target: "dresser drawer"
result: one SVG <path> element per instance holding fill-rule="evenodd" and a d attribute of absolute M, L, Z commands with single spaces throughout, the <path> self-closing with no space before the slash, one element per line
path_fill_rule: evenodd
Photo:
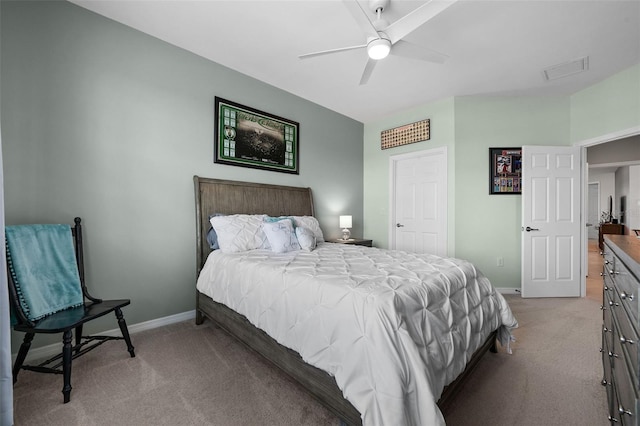
<path fill-rule="evenodd" d="M 620 295 L 617 290 L 613 294 L 612 315 L 614 320 L 613 331 L 614 348 L 616 348 L 616 344 L 625 349 L 627 355 L 629 367 L 637 377 L 638 373 L 638 337 L 636 329 L 623 306 L 625 300 L 621 300 Z"/>
<path fill-rule="evenodd" d="M 623 424 L 620 419 L 620 414 L 618 410 L 618 400 L 616 388 L 615 384 L 612 386 L 611 399 L 609 399 L 609 405 L 608 403 L 609 408 L 608 419 L 611 425 L 619 425 Z M 606 395 L 609 397 L 609 394 Z"/>
<path fill-rule="evenodd" d="M 635 278 L 622 262 L 615 262 L 613 270 L 612 278 L 618 291 L 621 300 L 621 304 L 625 307 L 629 315 L 633 320 L 633 326 L 638 333 L 639 318 L 638 307 L 638 283 Z"/>
<path fill-rule="evenodd" d="M 615 257 L 610 248 L 606 245 L 605 246 L 603 253 L 603 264 L 604 268 L 609 270 L 613 270 L 614 267 Z"/>
<path fill-rule="evenodd" d="M 617 401 L 617 407 L 612 407 L 611 417 L 618 418 L 623 425 L 631 425 L 636 426 L 638 421 L 637 412 L 637 405 L 638 403 L 636 394 L 628 381 L 631 377 L 626 377 L 626 382 L 624 377 L 614 379 L 614 386 L 616 397 L 614 400 L 614 405 Z"/>
<path fill-rule="evenodd" d="M 614 410 L 617 408 L 619 417 L 623 424 L 628 425 L 636 425 L 637 417 L 636 407 L 638 395 L 636 390 L 637 376 L 630 368 L 627 351 L 619 342 L 614 341 L 612 371 L 612 377 L 617 398 L 614 404 L 617 402 L 617 407 L 613 406 Z"/>
<path fill-rule="evenodd" d="M 608 416 L 614 416 L 617 411 L 617 398 L 614 391 L 612 375 L 612 355 L 611 348 L 605 340 L 603 334 L 603 339 L 601 352 L 603 368 L 603 378 L 601 384 L 606 388 L 607 400 Z"/>
<path fill-rule="evenodd" d="M 613 311 L 615 307 L 613 303 L 613 292 L 616 290 L 612 287 L 610 287 L 610 290 L 605 290 L 603 296 L 603 327 L 602 331 L 603 335 L 603 340 L 606 340 L 607 345 L 610 351 L 613 346 L 614 332 Z"/>

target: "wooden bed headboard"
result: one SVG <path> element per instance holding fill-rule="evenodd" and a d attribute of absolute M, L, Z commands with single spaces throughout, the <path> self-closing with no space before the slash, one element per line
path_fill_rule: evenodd
<path fill-rule="evenodd" d="M 211 250 L 206 239 L 207 233 L 210 227 L 209 216 L 214 213 L 231 214 L 266 214 L 272 216 L 292 215 L 301 216 L 314 216 L 314 210 L 311 188 L 275 185 L 205 178 L 194 175 L 196 218 L 197 252 L 197 271 L 198 275 Z"/>

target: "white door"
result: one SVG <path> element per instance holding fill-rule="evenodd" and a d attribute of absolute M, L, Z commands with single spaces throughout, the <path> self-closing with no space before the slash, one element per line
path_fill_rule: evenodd
<path fill-rule="evenodd" d="M 443 256 L 447 256 L 447 154 L 446 147 L 396 156 L 390 158 L 391 186 L 391 213 L 390 248 L 418 253 L 429 253 Z"/>
<path fill-rule="evenodd" d="M 522 156 L 522 297 L 579 297 L 581 293 L 581 242 L 582 228 L 580 219 L 581 215 L 581 147 L 523 146 Z"/>

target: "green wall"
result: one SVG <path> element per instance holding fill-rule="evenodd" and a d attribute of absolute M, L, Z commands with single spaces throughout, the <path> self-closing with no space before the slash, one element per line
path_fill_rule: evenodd
<path fill-rule="evenodd" d="M 448 197 L 449 221 L 449 255 L 470 260 L 489 277 L 497 288 L 520 288 L 521 276 L 521 195 L 488 195 L 489 162 L 488 151 L 489 147 L 519 147 L 523 145 L 568 145 L 603 136 L 640 128 L 640 65 L 636 65 L 573 95 L 561 97 L 509 97 L 487 96 L 459 97 L 433 103 L 396 114 L 379 121 L 365 124 L 364 137 L 364 177 L 365 234 L 381 247 L 388 247 L 389 209 L 389 156 L 446 145 L 448 149 L 449 183 Z M 380 150 L 380 131 L 426 118 L 431 118 L 432 140 L 384 151 Z M 497 257 L 504 258 L 504 266 L 497 267 Z"/>
<path fill-rule="evenodd" d="M 519 147 L 523 145 L 569 145 L 569 98 L 485 97 L 483 96 L 450 98 L 394 115 L 383 120 L 365 125 L 364 155 L 365 197 L 365 236 L 373 239 L 378 247 L 388 247 L 389 212 L 389 157 L 396 155 L 447 145 L 448 165 L 448 255 L 470 260 L 489 277 L 497 288 L 520 288 L 520 226 L 521 218 L 520 195 L 489 195 L 489 147 Z M 430 140 L 384 151 L 380 150 L 380 131 L 420 120 L 429 118 L 432 131 Z M 497 257 L 503 257 L 504 267 L 497 267 Z"/>
<path fill-rule="evenodd" d="M 571 96 L 571 142 L 578 142 L 629 129 L 638 128 L 640 124 L 640 63 Z"/>
<path fill-rule="evenodd" d="M 374 246 L 388 248 L 389 216 L 389 164 L 391 156 L 441 147 L 447 147 L 448 169 L 448 184 L 449 188 L 448 207 L 449 211 L 453 211 L 455 202 L 454 193 L 455 172 L 454 163 L 455 154 L 454 111 L 454 104 L 453 99 L 447 99 L 397 114 L 376 122 L 364 124 L 364 205 L 365 219 L 364 238 L 373 239 Z M 394 148 L 382 150 L 380 144 L 380 132 L 389 129 L 402 125 L 430 118 L 430 140 Z M 453 250 L 455 230 L 450 220 L 449 225 L 448 245 L 449 253 Z"/>
<path fill-rule="evenodd" d="M 456 230 L 456 257 L 470 260 L 487 275 L 496 288 L 519 288 L 521 280 L 521 195 L 489 195 L 489 147 L 520 147 L 524 145 L 567 145 L 569 140 L 569 98 L 497 97 L 458 97 L 455 102 L 456 132 L 456 152 L 455 211 L 449 211 L 454 218 Z M 505 266 L 497 267 L 497 257 L 503 258 Z"/>
<path fill-rule="evenodd" d="M 80 215 L 85 225 L 87 279 L 93 293 L 102 298 L 132 298 L 132 304 L 124 311 L 129 325 L 195 309 L 195 215 L 192 175 L 218 178 L 312 187 L 317 214 L 326 237 L 339 236 L 338 214 L 354 215 L 354 234 L 362 234 L 363 214 L 362 124 L 64 1 L 45 1 L 1 2 L 1 106 L 6 223 L 67 222 Z M 300 175 L 295 175 L 213 164 L 214 96 L 218 96 L 300 122 Z M 103 330 L 117 327 L 110 318 L 94 326 Z"/>

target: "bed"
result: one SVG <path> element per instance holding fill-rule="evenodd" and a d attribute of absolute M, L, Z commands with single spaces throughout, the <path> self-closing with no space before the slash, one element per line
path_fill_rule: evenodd
<path fill-rule="evenodd" d="M 210 217 L 214 214 L 232 216 L 221 220 L 230 221 L 239 217 L 263 215 L 265 219 L 298 218 L 298 222 L 314 216 L 312 191 L 306 188 L 212 179 L 195 176 L 197 256 L 196 324 L 208 318 L 289 375 L 348 425 L 373 424 L 444 424 L 442 413 L 460 385 L 486 351 L 496 351 L 496 337 L 505 344 L 517 323 L 503 298 L 469 262 L 365 247 L 321 242 L 321 235 L 315 249 L 273 254 L 268 248 L 232 253 L 212 252 L 207 236 L 211 227 Z M 446 290 L 424 290 L 422 285 L 406 285 L 407 280 L 418 284 L 426 279 L 422 276 L 444 277 Z M 463 314 L 451 314 L 455 310 L 441 306 L 478 305 L 477 312 L 473 307 Z M 434 300 L 434 313 L 414 304 L 420 298 Z M 431 335 L 444 327 L 452 338 Z M 436 296 L 450 291 L 451 295 L 439 303 Z M 332 270 L 344 270 L 337 283 Z M 423 318 L 413 325 L 408 316 Z"/>

